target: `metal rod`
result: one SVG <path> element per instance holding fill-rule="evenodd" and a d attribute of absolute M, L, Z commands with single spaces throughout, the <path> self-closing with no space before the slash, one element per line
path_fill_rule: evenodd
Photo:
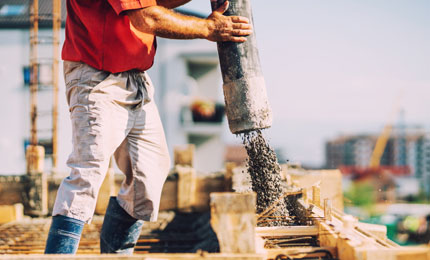
<path fill-rule="evenodd" d="M 31 145 L 37 145 L 38 141 L 37 134 L 37 101 L 38 77 L 38 66 L 37 62 L 38 52 L 38 46 L 37 41 L 30 41 L 30 103 L 30 117 L 31 121 L 30 140 Z M 30 39 L 36 39 L 38 38 L 39 8 L 38 0 L 33 0 L 30 16 L 31 25 L 30 28 Z"/>

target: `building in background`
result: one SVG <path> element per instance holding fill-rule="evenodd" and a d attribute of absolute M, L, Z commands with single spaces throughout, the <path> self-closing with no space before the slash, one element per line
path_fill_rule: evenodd
<path fill-rule="evenodd" d="M 430 133 L 420 129 L 414 128 L 409 129 L 401 127 L 396 127 L 391 133 L 380 161 L 381 169 L 395 176 L 400 195 L 405 196 L 413 192 L 419 192 L 415 187 L 420 186 L 429 199 L 430 197 Z M 351 171 L 362 168 L 366 169 L 369 165 L 378 135 L 362 134 L 360 135 L 340 136 L 326 142 L 325 146 L 326 164 L 326 168 L 340 168 L 344 174 L 355 174 Z"/>
<path fill-rule="evenodd" d="M 360 166 L 364 167 L 368 165 L 371 157 L 372 151 L 376 141 L 376 137 L 368 135 L 353 135 L 349 136 L 341 136 L 327 142 L 326 141 L 325 147 L 326 167 L 329 168 L 334 169 L 344 165 L 353 166 Z"/>
<path fill-rule="evenodd" d="M 430 132 L 425 134 L 421 135 L 415 141 L 410 144 L 411 148 L 410 149 L 415 155 L 410 162 L 414 168 L 414 174 L 418 179 L 422 180 L 422 185 L 423 183 L 425 193 L 427 194 L 427 198 L 430 198 Z"/>

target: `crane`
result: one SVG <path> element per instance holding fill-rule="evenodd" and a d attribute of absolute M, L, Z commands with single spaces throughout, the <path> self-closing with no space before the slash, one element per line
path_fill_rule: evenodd
<path fill-rule="evenodd" d="M 369 163 L 367 167 L 345 166 L 340 167 L 342 172 L 351 174 L 357 178 L 373 175 L 379 174 L 384 171 L 388 171 L 394 174 L 407 174 L 411 172 L 408 166 L 390 166 L 386 165 L 381 167 L 380 163 L 392 131 L 394 118 L 400 110 L 400 99 L 402 95 L 399 96 L 394 105 L 391 114 L 387 123 L 384 127 L 382 132 L 378 137 L 371 156 Z"/>

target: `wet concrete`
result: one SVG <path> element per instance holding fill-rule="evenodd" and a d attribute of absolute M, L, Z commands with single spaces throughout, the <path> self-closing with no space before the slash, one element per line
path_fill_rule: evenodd
<path fill-rule="evenodd" d="M 251 178 L 252 190 L 257 193 L 257 214 L 261 214 L 274 204 L 277 204 L 270 213 L 266 221 L 260 223 L 260 226 L 272 226 L 287 225 L 288 223 L 289 216 L 286 199 L 282 199 L 286 191 L 286 187 L 283 183 L 281 176 L 281 168 L 277 160 L 277 156 L 273 149 L 266 140 L 260 130 L 256 130 L 243 133 L 241 135 L 243 143 L 248 155 L 247 168 L 249 174 Z"/>

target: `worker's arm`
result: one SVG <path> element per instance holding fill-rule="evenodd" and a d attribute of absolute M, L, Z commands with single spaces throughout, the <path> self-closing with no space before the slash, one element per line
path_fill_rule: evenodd
<path fill-rule="evenodd" d="M 152 6 L 141 9 L 126 11 L 133 27 L 139 31 L 165 38 L 176 39 L 190 39 L 201 38 L 213 41 L 225 41 L 242 42 L 246 41 L 246 36 L 252 33 L 252 29 L 247 18 L 238 16 L 224 16 L 223 13 L 228 9 L 228 0 L 221 7 L 214 11 L 208 18 L 204 19 L 183 15 L 161 6 Z"/>
<path fill-rule="evenodd" d="M 191 1 L 192 0 L 157 0 L 157 5 L 162 6 L 166 8 L 172 9 L 173 8 L 177 8 L 175 7 L 181 6 Z"/>

